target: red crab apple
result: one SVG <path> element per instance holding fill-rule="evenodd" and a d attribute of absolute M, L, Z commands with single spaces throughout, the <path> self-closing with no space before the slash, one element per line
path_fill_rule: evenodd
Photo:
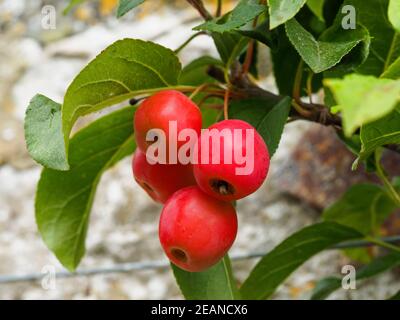
<path fill-rule="evenodd" d="M 148 141 L 147 134 L 152 129 L 160 129 L 164 134 L 165 140 L 166 163 L 169 163 L 169 156 L 170 148 L 174 153 L 174 149 L 179 150 L 179 148 L 189 140 L 178 141 L 177 135 L 184 129 L 191 129 L 199 136 L 202 125 L 202 118 L 200 110 L 196 104 L 179 91 L 171 90 L 167 90 L 159 92 L 144 100 L 138 108 L 135 114 L 134 121 L 134 125 L 135 137 L 137 145 L 143 152 L 146 152 L 149 146 L 157 142 L 159 138 L 158 134 Z"/>
<path fill-rule="evenodd" d="M 204 193 L 197 186 L 192 186 L 180 190 L 173 194 L 166 203 L 161 214 L 159 226 L 159 236 L 161 244 L 168 258 L 176 265 L 182 269 L 192 272 L 202 271 L 216 264 L 227 252 L 233 243 L 237 233 L 237 217 L 236 212 L 232 204 L 218 200 Z"/>
<path fill-rule="evenodd" d="M 132 164 L 132 170 L 135 179 L 138 183 L 149 195 L 154 200 L 161 203 L 165 203 L 170 196 L 179 189 L 196 184 L 193 174 L 192 167 L 191 165 L 174 164 L 151 164 L 148 162 L 144 153 L 137 149 L 133 157 Z"/>
<path fill-rule="evenodd" d="M 254 192 L 261 186 L 267 175 L 270 161 L 267 147 L 263 139 L 255 129 L 251 125 L 244 121 L 238 120 L 224 120 L 209 127 L 207 131 L 203 131 L 197 145 L 199 161 L 193 167 L 196 180 L 199 187 L 206 193 L 220 200 L 231 201 L 242 198 Z"/>

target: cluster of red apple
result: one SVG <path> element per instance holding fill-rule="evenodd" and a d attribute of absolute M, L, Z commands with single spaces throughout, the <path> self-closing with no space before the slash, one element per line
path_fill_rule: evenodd
<path fill-rule="evenodd" d="M 207 128 L 215 133 L 231 133 L 224 136 L 216 147 L 211 136 L 203 137 L 202 116 L 199 107 L 181 92 L 169 90 L 157 93 L 143 101 L 136 111 L 134 122 L 135 136 L 137 147 L 132 164 L 134 178 L 153 200 L 165 204 L 161 214 L 159 225 L 159 236 L 161 244 L 167 256 L 174 264 L 187 271 L 196 272 L 207 269 L 219 261 L 227 252 L 234 242 L 237 232 L 237 214 L 232 202 L 256 191 L 266 178 L 269 167 L 269 155 L 265 142 L 252 126 L 242 120 L 224 120 Z M 173 143 L 175 149 L 181 151 L 187 141 L 171 141 L 171 121 L 175 122 L 178 135 L 184 129 L 193 129 L 198 139 L 194 147 L 197 155 L 202 154 L 202 148 L 209 150 L 206 161 L 197 161 L 185 164 L 168 162 L 171 158 L 170 150 Z M 149 141 L 149 132 L 155 128 L 166 133 L 167 163 L 151 163 L 148 152 L 150 147 L 157 142 L 157 137 Z M 248 154 L 249 144 L 253 149 L 251 154 L 254 160 L 250 172 L 238 175 L 238 170 L 245 165 L 235 157 L 229 161 L 224 161 L 227 156 Z M 218 157 L 221 161 L 215 162 L 216 152 Z M 236 143 L 239 137 L 242 143 Z M 188 149 L 183 152 L 187 155 Z"/>

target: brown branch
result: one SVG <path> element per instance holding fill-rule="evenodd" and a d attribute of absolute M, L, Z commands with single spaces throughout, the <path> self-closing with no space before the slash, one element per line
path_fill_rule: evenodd
<path fill-rule="evenodd" d="M 340 116 L 331 113 L 327 107 L 321 104 L 313 103 L 305 103 L 300 101 L 301 105 L 307 112 L 306 114 L 299 114 L 293 107 L 291 113 L 291 117 L 295 119 L 300 119 L 315 122 L 327 126 L 334 126 L 338 128 L 342 128 L 342 120 Z M 284 96 L 277 95 L 261 88 L 252 82 L 250 80 L 247 76 L 237 71 L 230 79 L 233 86 L 232 91 L 237 94 L 240 98 L 257 98 L 279 102 Z M 224 82 L 224 76 L 222 70 L 214 66 L 210 66 L 207 72 L 209 75 L 219 81 Z M 392 147 L 391 149 L 396 149 Z"/>
<path fill-rule="evenodd" d="M 304 120 L 314 122 L 326 126 L 332 126 L 337 130 L 342 131 L 342 120 L 340 116 L 330 112 L 328 107 L 324 105 L 315 103 L 306 103 L 301 101 L 297 102 L 300 103 L 302 108 L 308 112 L 300 114 L 294 107 L 291 110 L 290 116 L 292 120 Z M 258 86 L 249 79 L 247 75 L 237 71 L 237 69 L 241 67 L 235 64 L 234 68 L 237 72 L 232 72 L 230 81 L 232 86 L 231 93 L 235 93 L 236 99 L 251 98 L 256 98 L 279 102 L 283 97 L 263 89 Z M 210 66 L 207 71 L 210 76 L 223 83 L 224 83 L 224 78 L 223 71 L 214 66 Z M 389 144 L 384 146 L 387 149 L 400 154 L 400 145 Z"/>
<path fill-rule="evenodd" d="M 202 0 L 187 0 L 188 3 L 196 9 L 203 18 L 203 19 L 208 20 L 209 20 L 213 19 L 212 15 L 208 12 L 203 3 Z"/>
<path fill-rule="evenodd" d="M 217 3 L 216 14 L 215 12 L 216 17 L 220 17 L 222 12 L 222 0 L 218 0 Z"/>

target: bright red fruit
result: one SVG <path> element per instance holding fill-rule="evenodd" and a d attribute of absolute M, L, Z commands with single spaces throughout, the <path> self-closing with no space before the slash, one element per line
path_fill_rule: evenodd
<path fill-rule="evenodd" d="M 149 164 L 144 153 L 137 149 L 135 152 L 132 162 L 132 167 L 134 178 L 138 183 L 150 196 L 154 200 L 161 203 L 165 203 L 170 196 L 179 189 L 196 184 L 193 174 L 192 167 L 191 165 L 172 164 L 155 164 L 153 165 Z"/>
<path fill-rule="evenodd" d="M 254 128 L 246 122 L 239 120 L 224 120 L 209 127 L 209 136 L 206 132 L 202 132 L 198 145 L 199 163 L 193 166 L 195 178 L 199 187 L 208 194 L 218 199 L 226 201 L 233 201 L 244 197 L 254 192 L 261 186 L 267 175 L 270 161 L 267 147 L 263 139 Z M 201 151 L 208 151 L 208 155 L 204 156 Z M 213 141 L 220 141 L 220 145 L 213 143 Z"/>
<path fill-rule="evenodd" d="M 178 135 L 184 129 L 193 129 L 199 136 L 202 125 L 202 118 L 200 110 L 191 100 L 179 91 L 169 90 L 165 90 L 157 93 L 143 101 L 135 113 L 134 122 L 135 137 L 137 145 L 144 153 L 154 141 L 146 141 L 147 132 L 152 129 L 161 129 L 164 133 L 166 137 L 166 150 L 167 154 L 166 159 L 168 161 L 170 122 L 175 120 Z M 183 145 L 186 141 L 177 141 L 177 148 Z"/>
<path fill-rule="evenodd" d="M 160 218 L 159 231 L 160 241 L 167 256 L 177 266 L 187 271 L 196 272 L 204 270 L 210 267 L 219 261 L 227 252 L 233 243 L 237 233 L 237 217 L 235 209 L 230 203 L 221 201 L 209 196 L 204 193 L 197 187 L 188 187 L 177 192 L 166 202 Z"/>

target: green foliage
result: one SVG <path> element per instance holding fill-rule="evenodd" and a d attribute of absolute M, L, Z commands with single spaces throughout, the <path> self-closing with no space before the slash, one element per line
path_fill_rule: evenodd
<path fill-rule="evenodd" d="M 117 11 L 117 17 L 119 18 L 126 14 L 128 12 L 144 2 L 146 0 L 119 0 L 119 3 Z"/>
<path fill-rule="evenodd" d="M 383 78 L 394 79 L 400 79 L 400 57 L 398 57 L 385 71 L 381 76 Z"/>
<path fill-rule="evenodd" d="M 324 82 L 333 92 L 338 103 L 337 110 L 341 111 L 343 118 L 343 125 L 345 134 L 349 136 L 359 127 L 378 119 L 390 113 L 395 107 L 400 98 L 400 81 L 396 81 L 389 79 L 379 79 L 372 76 L 365 76 L 353 74 L 347 76 L 343 79 L 329 79 Z"/>
<path fill-rule="evenodd" d="M 58 171 L 51 169 L 44 169 L 38 184 L 35 203 L 36 221 L 41 235 L 48 248 L 55 253 L 58 259 L 68 270 L 72 271 L 76 268 L 85 252 L 85 241 L 91 208 L 97 185 L 103 172 L 115 164 L 119 160 L 133 152 L 135 146 L 133 137 L 132 120 L 134 113 L 134 107 L 128 107 L 105 116 L 78 132 L 71 141 L 70 150 L 70 171 Z"/>
<path fill-rule="evenodd" d="M 297 232 L 285 240 L 260 260 L 242 286 L 240 291 L 243 299 L 265 299 L 271 296 L 279 285 L 294 271 L 307 260 L 316 254 L 338 243 L 345 241 L 363 237 L 358 231 L 332 222 L 324 222 L 307 227 Z"/>
<path fill-rule="evenodd" d="M 377 258 L 367 265 L 357 270 L 356 275 L 356 280 L 364 280 L 370 278 L 400 265 L 400 253 L 392 253 L 385 256 Z M 319 300 L 327 298 L 329 295 L 341 287 L 342 279 L 341 277 L 330 277 L 322 279 L 318 282 L 312 293 L 311 300 Z"/>
<path fill-rule="evenodd" d="M 194 28 L 196 30 L 204 30 L 212 32 L 222 33 L 231 31 L 237 29 L 241 27 L 265 11 L 266 9 L 265 5 L 258 4 L 258 1 L 250 0 L 240 0 L 237 6 L 230 12 L 224 16 L 214 20 L 208 21 Z"/>
<path fill-rule="evenodd" d="M 194 60 L 187 65 L 183 68 L 179 78 L 179 84 L 186 85 L 200 85 L 206 83 L 212 83 L 217 81 L 214 78 L 210 77 L 207 72 L 210 66 L 222 67 L 224 66 L 223 62 L 219 60 L 209 56 L 203 56 L 199 58 Z"/>
<path fill-rule="evenodd" d="M 360 160 L 364 160 L 370 155 L 379 147 L 389 144 L 400 144 L 400 109 L 395 109 L 394 111 L 385 117 L 366 125 L 361 127 L 361 134 L 360 134 L 362 145 L 359 158 Z"/>
<path fill-rule="evenodd" d="M 331 28 L 326 30 L 317 41 L 312 34 L 305 30 L 296 19 L 292 19 L 285 24 L 287 36 L 293 45 L 299 53 L 302 58 L 315 73 L 318 73 L 330 69 L 336 65 L 360 43 L 365 47 L 368 47 L 369 39 L 368 32 L 360 26 L 354 30 L 344 30 L 338 32 L 340 26 L 336 25 Z M 366 53 L 363 49 L 361 58 L 357 59 L 360 65 L 366 58 Z"/>
<path fill-rule="evenodd" d="M 281 95 L 292 95 L 297 71 L 299 65 L 301 60 L 300 56 L 287 37 L 284 26 L 281 26 L 276 29 L 277 47 L 271 52 L 272 58 L 274 75 L 277 86 Z M 300 94 L 307 94 L 306 89 L 307 79 L 312 71 L 305 65 L 303 64 L 302 80 L 300 88 Z M 317 92 L 322 86 L 321 78 L 323 73 L 319 74 L 313 75 L 312 88 L 312 92 Z"/>
<path fill-rule="evenodd" d="M 365 235 L 374 234 L 377 229 L 394 210 L 396 206 L 386 193 L 384 189 L 377 185 L 369 184 L 359 184 L 351 186 L 340 199 L 329 207 L 323 211 L 323 217 L 325 221 L 333 221 L 357 230 Z"/>
<path fill-rule="evenodd" d="M 187 272 L 173 265 L 172 266 L 173 271 L 178 284 L 185 298 L 189 300 L 232 300 L 239 299 L 240 295 L 233 277 L 230 261 L 228 256 L 225 256 L 220 262 L 208 270 L 201 272 Z"/>
<path fill-rule="evenodd" d="M 226 32 L 222 34 L 213 32 L 211 35 L 213 39 L 221 59 L 226 64 L 232 57 L 232 53 L 235 53 L 237 55 L 235 57 L 239 56 L 245 50 L 247 42 L 243 40 L 243 37 L 239 33 L 231 32 Z"/>
<path fill-rule="evenodd" d="M 105 107 L 120 103 L 141 93 L 151 90 L 157 91 L 164 87 L 176 85 L 181 67 L 180 63 L 172 51 L 154 43 L 130 39 L 125 39 L 116 42 L 107 48 L 82 70 L 69 87 L 65 96 L 61 111 L 61 120 L 65 147 L 58 149 L 59 156 L 53 154 L 53 158 L 62 159 L 64 154 L 68 154 L 69 136 L 72 128 L 78 117 L 97 111 Z M 60 164 L 48 164 L 49 169 L 58 166 L 68 167 L 68 163 Z"/>
<path fill-rule="evenodd" d="M 65 15 L 69 13 L 73 8 L 86 1 L 87 0 L 70 0 L 68 5 L 67 6 L 63 11 L 64 16 Z"/>
<path fill-rule="evenodd" d="M 388 14 L 389 20 L 393 26 L 397 31 L 398 32 L 400 32 L 400 1 L 396 0 L 390 0 L 388 8 Z"/>
<path fill-rule="evenodd" d="M 277 46 L 277 36 L 275 32 L 271 32 L 269 29 L 269 19 L 265 19 L 264 21 L 255 27 L 247 28 L 243 28 L 236 31 L 238 33 L 243 36 L 248 37 L 261 43 L 264 44 L 274 50 Z"/>
<path fill-rule="evenodd" d="M 294 17 L 300 10 L 306 2 L 306 0 L 269 0 L 270 28 L 272 29 L 284 23 Z"/>
<path fill-rule="evenodd" d="M 187 65 L 183 68 L 179 78 L 179 84 L 186 85 L 190 85 L 199 86 L 206 83 L 214 83 L 217 81 L 215 79 L 208 75 L 208 70 L 210 66 L 221 68 L 225 67 L 222 61 L 208 56 L 204 56 L 194 60 Z M 209 98 L 201 104 L 200 109 L 202 113 L 202 119 L 203 129 L 208 127 L 217 121 L 221 112 L 214 108 L 210 108 L 210 105 L 215 104 L 222 103 L 221 99 L 212 97 L 214 98 Z M 198 103 L 202 101 L 202 99 L 206 97 L 206 93 L 198 93 L 193 99 L 194 103 Z"/>
<path fill-rule="evenodd" d="M 279 144 L 285 123 L 286 123 L 291 106 L 291 100 L 288 96 L 279 101 L 255 99 L 245 100 L 240 100 L 231 104 L 229 111 L 229 118 L 240 119 L 246 121 L 256 128 L 265 141 L 267 145 L 271 158 L 276 150 Z"/>
<path fill-rule="evenodd" d="M 324 21 L 323 13 L 324 1 L 325 0 L 307 0 L 307 5 L 314 14 L 322 21 Z"/>
<path fill-rule="evenodd" d="M 43 166 L 59 170 L 65 170 L 69 169 L 64 148 L 64 142 L 61 125 L 61 105 L 42 95 L 39 94 L 32 98 L 26 112 L 25 121 L 25 138 L 28 150 L 32 158 Z"/>
<path fill-rule="evenodd" d="M 387 13 L 388 11 L 388 0 L 345 0 L 344 5 L 353 5 L 356 9 L 357 23 L 368 29 L 369 34 L 371 38 L 370 53 L 364 64 L 357 69 L 358 73 L 380 76 L 395 59 L 400 56 L 400 38 L 393 28 L 388 19 Z"/>

